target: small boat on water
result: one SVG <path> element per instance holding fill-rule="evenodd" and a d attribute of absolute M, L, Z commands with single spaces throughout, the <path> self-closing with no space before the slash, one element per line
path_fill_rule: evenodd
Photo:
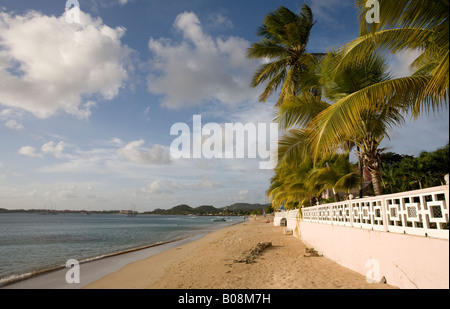
<path fill-rule="evenodd" d="M 216 222 L 226 222 L 226 219 L 222 218 L 216 218 L 218 219 L 214 219 L 211 221 Z"/>
<path fill-rule="evenodd" d="M 137 213 L 135 209 L 135 205 L 133 203 L 132 205 L 132 209 L 125 215 L 128 217 L 136 217 L 137 215 Z"/>
<path fill-rule="evenodd" d="M 60 214 L 56 211 L 56 207 L 53 208 L 55 209 L 47 209 L 46 205 L 45 204 L 45 209 L 43 211 L 39 212 L 39 215 L 56 215 Z"/>

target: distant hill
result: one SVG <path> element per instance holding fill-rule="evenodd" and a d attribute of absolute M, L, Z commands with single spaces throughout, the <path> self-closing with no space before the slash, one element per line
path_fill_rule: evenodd
<path fill-rule="evenodd" d="M 226 207 L 229 211 L 242 211 L 249 210 L 262 209 L 271 204 L 258 204 L 240 203 L 236 203 Z"/>
<path fill-rule="evenodd" d="M 198 213 L 202 214 L 213 213 L 220 212 L 221 210 L 209 205 L 203 205 L 205 206 L 201 206 L 194 209 L 195 212 Z"/>
<path fill-rule="evenodd" d="M 150 213 L 155 214 L 164 214 L 168 215 L 173 214 L 173 215 L 178 214 L 187 214 L 192 213 L 193 209 L 193 208 L 187 205 L 183 204 L 181 205 L 179 205 L 167 210 L 163 209 L 156 209 L 152 212 Z"/>
<path fill-rule="evenodd" d="M 261 210 L 271 204 L 260 204 L 240 203 L 236 203 L 225 207 L 217 208 L 213 206 L 209 205 L 205 205 L 193 208 L 185 204 L 179 205 L 167 210 L 163 209 L 156 209 L 150 212 L 145 212 L 148 214 L 175 215 L 185 215 L 189 214 L 198 215 L 209 215 L 232 214 L 239 215 L 250 214 L 254 210 Z"/>

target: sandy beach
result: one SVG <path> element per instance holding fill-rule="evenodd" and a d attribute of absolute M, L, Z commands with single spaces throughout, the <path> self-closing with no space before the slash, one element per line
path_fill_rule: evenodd
<path fill-rule="evenodd" d="M 301 241 L 290 235 L 284 235 L 283 228 L 274 226 L 272 221 L 266 224 L 267 218 L 259 217 L 236 225 L 215 231 L 198 240 L 171 249 L 142 260 L 131 263 L 118 271 L 110 274 L 84 287 L 88 289 L 389 289 L 396 288 L 387 284 L 367 283 L 366 278 L 362 275 L 341 266 L 325 257 L 317 256 L 311 256 L 306 252 L 307 246 Z M 272 246 L 266 249 L 251 263 L 241 262 L 257 244 L 271 242 Z"/>

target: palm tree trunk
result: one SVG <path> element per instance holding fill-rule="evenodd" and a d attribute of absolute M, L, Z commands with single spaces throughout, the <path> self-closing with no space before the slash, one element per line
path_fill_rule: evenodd
<path fill-rule="evenodd" d="M 363 164 L 362 159 L 359 155 L 358 158 L 358 164 L 360 176 L 359 194 L 359 197 L 362 198 L 363 196 L 363 183 L 364 179 L 363 168 Z M 359 146 L 357 146 L 357 150 L 359 153 L 360 149 Z"/>
<path fill-rule="evenodd" d="M 382 193 L 382 189 L 381 187 L 379 175 L 377 171 L 372 170 L 370 173 L 371 173 L 373 187 L 375 195 L 381 195 Z"/>
<path fill-rule="evenodd" d="M 335 191 L 334 187 L 332 190 L 333 190 L 333 191 L 335 202 L 339 202 L 340 200 L 339 193 Z"/>

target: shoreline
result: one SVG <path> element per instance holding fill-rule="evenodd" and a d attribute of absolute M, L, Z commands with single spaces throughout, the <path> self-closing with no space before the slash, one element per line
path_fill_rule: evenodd
<path fill-rule="evenodd" d="M 212 227 L 191 232 L 184 236 L 165 241 L 146 245 L 84 259 L 79 262 L 81 277 L 80 284 L 68 284 L 65 280 L 66 273 L 70 270 L 65 265 L 61 265 L 38 270 L 24 274 L 16 275 L 10 279 L 4 278 L 0 285 L 0 289 L 80 289 L 89 284 L 106 276 L 111 273 L 119 270 L 129 264 L 155 255 L 175 247 L 194 242 L 208 234 L 224 228 L 242 223 L 241 221 L 236 221 L 229 225 L 220 228 Z M 83 276 L 83 273 L 89 273 L 89 276 Z"/>
<path fill-rule="evenodd" d="M 65 265 L 52 266 L 54 267 L 44 268 L 40 269 L 23 274 L 13 275 L 0 280 L 0 288 L 6 287 L 23 281 L 28 280 L 54 272 L 64 269 L 68 270 Z M 134 248 L 124 250 L 107 254 L 97 256 L 89 258 L 79 261 L 80 266 L 87 263 L 98 261 L 109 258 L 126 254 L 159 246 L 183 240 L 184 239 L 189 238 L 189 236 L 186 236 L 167 241 L 155 243 Z"/>
<path fill-rule="evenodd" d="M 273 225 L 273 217 L 259 217 L 237 224 L 219 229 L 205 235 L 199 239 L 170 249 L 144 259 L 129 264 L 118 271 L 110 273 L 104 277 L 84 287 L 90 289 L 253 289 L 397 289 L 389 284 L 375 283 L 368 283 L 364 276 L 346 268 L 324 257 L 312 257 L 305 253 L 308 248 L 302 241 L 290 235 L 284 235 L 282 228 Z M 270 242 L 271 246 L 263 251 L 254 262 L 248 263 L 239 262 L 240 259 L 259 243 Z"/>

